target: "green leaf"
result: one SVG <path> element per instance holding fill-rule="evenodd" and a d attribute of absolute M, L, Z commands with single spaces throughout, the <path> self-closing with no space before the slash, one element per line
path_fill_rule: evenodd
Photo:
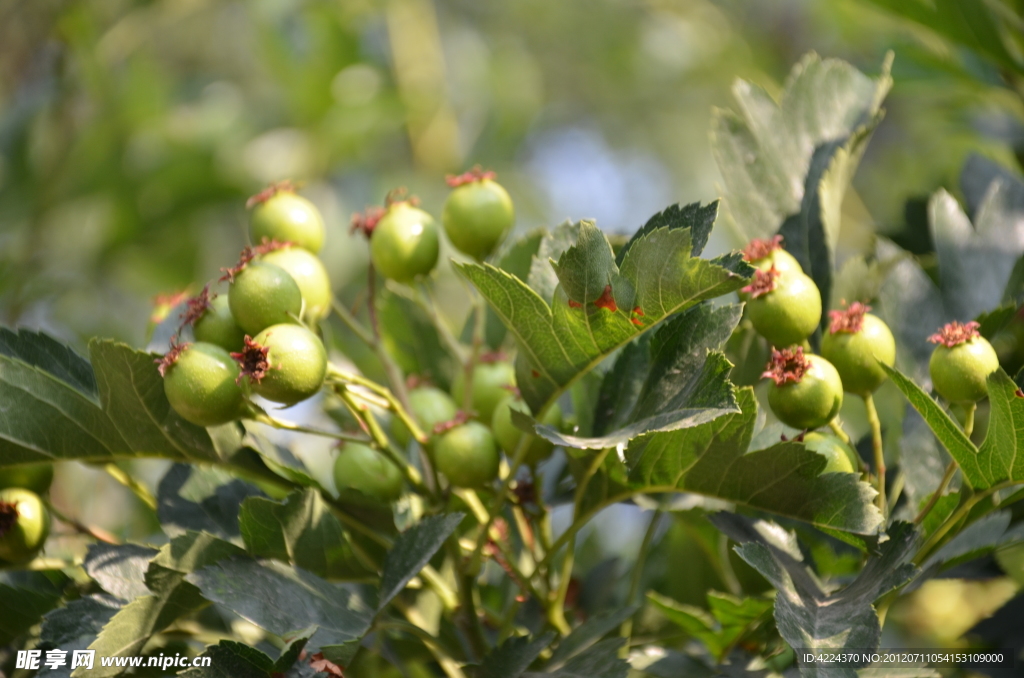
<path fill-rule="evenodd" d="M 463 520 L 465 516 L 462 512 L 427 517 L 401 534 L 395 541 L 388 553 L 383 566 L 378 604 L 378 609 L 383 609 L 405 586 L 414 577 L 418 574 Z"/>
<path fill-rule="evenodd" d="M 620 265 L 616 265 L 606 237 L 590 222 L 579 223 L 577 243 L 564 251 L 552 268 L 559 282 L 548 302 L 544 290 L 531 289 L 524 281 L 488 264 L 457 264 L 457 268 L 475 285 L 516 338 L 519 349 L 517 360 L 517 383 L 531 409 L 537 413 L 556 398 L 580 376 L 616 350 L 671 315 L 703 301 L 736 290 L 744 284 L 752 269 L 733 254 L 711 261 L 692 257 L 691 229 L 678 224 L 649 229 L 627 248 Z"/>
<path fill-rule="evenodd" d="M 191 668 L 179 674 L 184 678 L 269 678 L 274 666 L 273 660 L 260 650 L 241 643 L 229 640 L 222 640 L 219 644 L 207 647 L 201 656 L 210 658 L 210 666 Z"/>
<path fill-rule="evenodd" d="M 594 416 L 598 435 L 593 437 L 562 435 L 553 427 L 539 426 L 537 432 L 555 443 L 570 447 L 596 449 L 614 446 L 651 431 L 670 431 L 706 423 L 725 414 L 737 412 L 738 408 L 728 374 L 732 367 L 720 349 L 740 320 L 743 307 L 739 305 L 713 306 L 703 303 L 684 311 L 660 327 L 649 342 L 644 340 L 648 335 L 626 346 L 602 384 L 598 406 Z"/>
<path fill-rule="evenodd" d="M 51 375 L 80 393 L 89 397 L 95 404 L 99 405 L 99 399 L 95 375 L 89 362 L 69 347 L 46 334 L 19 327 L 16 332 L 0 326 L 0 355 L 28 364 Z"/>
<path fill-rule="evenodd" d="M 457 367 L 454 357 L 449 354 L 430 319 L 418 304 L 386 288 L 377 298 L 377 308 L 381 331 L 381 338 L 387 351 L 396 361 L 404 373 L 419 375 L 442 387 L 448 386 Z"/>
<path fill-rule="evenodd" d="M 124 601 L 130 601 L 138 597 L 151 594 L 145 583 L 145 575 L 151 561 L 158 553 L 156 549 L 134 544 L 113 545 L 104 543 L 97 543 L 90 546 L 83 565 L 85 572 L 107 592 Z"/>
<path fill-rule="evenodd" d="M 619 628 L 624 621 L 636 613 L 637 608 L 632 606 L 598 614 L 590 618 L 570 633 L 559 645 L 554 651 L 547 665 L 546 670 L 556 669 L 560 668 L 573 658 L 579 655 L 595 644 L 608 633 Z"/>
<path fill-rule="evenodd" d="M 322 485 L 311 475 L 304 463 L 287 448 L 275 443 L 265 436 L 259 426 L 250 422 L 241 422 L 245 432 L 241 441 L 244 445 L 257 453 L 265 465 L 278 475 L 300 485 L 322 490 Z"/>
<path fill-rule="evenodd" d="M 238 524 L 248 552 L 251 556 L 273 558 L 290 563 L 321 576 L 333 579 L 362 577 L 377 574 L 366 569 L 354 556 L 348 537 L 317 491 L 309 490 L 292 494 L 281 503 L 260 497 L 249 497 L 242 504 Z"/>
<path fill-rule="evenodd" d="M 308 572 L 272 561 L 258 562 L 245 556 L 222 561 L 189 574 L 186 579 L 200 589 L 204 597 L 223 606 L 269 632 L 281 636 L 286 636 L 314 624 L 319 628 L 310 641 L 310 651 L 322 650 L 330 660 L 342 665 L 347 664 L 358 648 L 358 644 L 369 628 L 374 612 L 354 589 L 332 584 Z"/>
<path fill-rule="evenodd" d="M 264 496 L 259 489 L 235 478 L 226 472 L 218 469 L 176 464 L 169 469 L 158 486 L 158 517 L 165 532 L 173 537 L 188 531 L 205 532 L 241 544 L 238 516 L 241 503 L 251 496 Z"/>
<path fill-rule="evenodd" d="M 800 560 L 765 539 L 744 540 L 742 535 L 729 535 L 742 542 L 735 550 L 745 561 L 759 571 L 779 592 L 775 600 L 775 619 L 780 634 L 792 647 L 837 650 L 852 648 L 876 649 L 882 636 L 879 621 L 873 606 L 874 601 L 886 593 L 910 581 L 918 571 L 910 562 L 918 535 L 909 523 L 898 522 L 889 527 L 889 540 L 882 545 L 880 555 L 870 559 L 854 581 L 837 591 L 827 593 L 812 574 Z M 852 669 L 841 673 L 830 673 L 826 670 L 803 667 L 804 675 L 855 675 Z"/>
<path fill-rule="evenodd" d="M 626 638 L 611 638 L 597 643 L 587 650 L 573 657 L 557 668 L 549 669 L 542 673 L 530 673 L 524 674 L 531 678 L 547 677 L 568 678 L 626 678 L 629 672 L 629 664 L 618 656 L 620 650 L 626 642 Z"/>
<path fill-rule="evenodd" d="M 0 571 L 0 644 L 6 645 L 36 624 L 43 616 L 57 605 L 62 595 L 61 586 L 57 585 L 42 573 L 31 572 L 6 575 Z"/>
<path fill-rule="evenodd" d="M 549 632 L 533 638 L 523 636 L 510 638 L 492 651 L 484 659 L 479 670 L 479 675 L 489 678 L 519 678 L 523 673 L 537 658 L 543 650 L 551 644 L 555 637 L 554 633 Z"/>
<path fill-rule="evenodd" d="M 137 455 L 160 456 L 197 462 L 218 461 L 218 456 L 206 430 L 182 419 L 171 407 L 164 394 L 162 378 L 154 361 L 157 356 L 108 340 L 92 340 L 89 345 L 91 361 L 96 374 L 99 391 L 104 410 L 132 451 Z"/>
<path fill-rule="evenodd" d="M 729 651 L 752 627 L 761 622 L 770 614 L 773 604 L 771 600 L 760 598 L 739 598 L 715 591 L 708 592 L 709 612 L 701 608 L 683 604 L 652 591 L 647 594 L 650 601 L 671 621 L 702 642 L 720 663 Z"/>
<path fill-rule="evenodd" d="M 1024 540 L 1024 523 L 1010 528 L 1011 516 L 1010 511 L 999 511 L 982 517 L 962 530 L 922 565 L 922 570 L 926 572 L 931 568 L 946 567 L 978 557 L 999 547 L 1009 546 Z"/>
<path fill-rule="evenodd" d="M 740 112 L 715 110 L 711 133 L 713 153 L 724 181 L 725 202 L 732 224 L 742 239 L 767 238 L 780 231 L 786 239 L 786 247 L 815 281 L 827 302 L 830 296 L 834 252 L 839 230 L 839 207 L 872 131 L 881 117 L 879 105 L 893 83 L 889 74 L 891 56 L 884 61 L 879 78 L 868 78 L 844 61 L 822 60 L 812 52 L 791 70 L 778 104 L 761 88 L 740 79 L 732 89 Z"/>
<path fill-rule="evenodd" d="M 874 534 L 881 523 L 881 515 L 872 503 L 876 492 L 855 474 L 832 473 L 819 475 L 825 466 L 825 458 L 795 442 L 780 443 L 766 449 L 747 453 L 757 417 L 757 404 L 750 387 L 738 390 L 740 413 L 726 415 L 706 424 L 676 431 L 652 433 L 632 440 L 625 453 L 630 485 L 637 491 L 679 491 L 692 492 L 808 522 L 823 527 L 861 534 Z"/>
<path fill-rule="evenodd" d="M 645 676 L 651 676 L 655 678 L 678 678 L 682 676 L 689 678 L 712 678 L 722 675 L 709 667 L 701 661 L 687 654 L 664 648 L 648 646 L 643 654 L 631 656 L 630 660 L 632 668 L 639 671 Z"/>
<path fill-rule="evenodd" d="M 92 595 L 68 602 L 65 606 L 52 611 L 44 617 L 40 635 L 40 649 L 59 649 L 68 652 L 69 659 L 74 651 L 87 649 L 104 627 L 122 607 L 122 602 L 110 596 L 102 595 Z M 68 666 L 53 670 L 47 670 L 39 674 L 51 678 L 71 676 L 70 661 Z"/>

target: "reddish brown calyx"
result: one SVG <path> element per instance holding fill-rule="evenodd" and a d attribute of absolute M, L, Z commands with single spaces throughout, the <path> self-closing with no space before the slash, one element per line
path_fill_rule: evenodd
<path fill-rule="evenodd" d="M 605 309 L 611 312 L 617 312 L 618 308 L 614 298 L 612 286 L 610 284 L 605 286 L 604 290 L 599 298 L 593 302 L 596 307 Z"/>
<path fill-rule="evenodd" d="M 782 249 L 783 236 L 777 235 L 770 239 L 752 239 L 743 252 L 743 256 L 744 260 L 749 262 L 763 259 L 769 256 L 776 250 Z"/>
<path fill-rule="evenodd" d="M 15 503 L 0 501 L 0 539 L 15 526 L 19 517 L 19 512 Z"/>
<path fill-rule="evenodd" d="M 259 255 L 257 249 L 250 246 L 247 246 L 242 249 L 238 262 L 233 267 L 220 269 L 225 273 L 218 281 L 228 281 L 233 283 L 235 276 L 239 273 L 254 259 Z"/>
<path fill-rule="evenodd" d="M 859 302 L 854 302 L 846 307 L 844 310 L 835 310 L 829 311 L 829 316 L 831 321 L 829 330 L 830 334 L 835 334 L 841 332 L 852 333 L 856 333 L 860 332 L 863 326 L 864 315 L 870 311 L 871 307 Z"/>
<path fill-rule="evenodd" d="M 979 330 L 980 326 L 979 322 L 972 321 L 965 323 L 961 323 L 957 321 L 953 321 L 943 326 L 939 331 L 928 338 L 928 341 L 935 344 L 941 344 L 949 348 L 965 343 L 980 336 Z"/>
<path fill-rule="evenodd" d="M 756 270 L 753 278 L 750 284 L 742 288 L 741 291 L 748 294 L 755 299 L 768 293 L 776 289 L 777 285 L 777 280 L 780 275 L 774 265 L 769 270 Z"/>
<path fill-rule="evenodd" d="M 284 180 L 269 185 L 261 191 L 249 198 L 246 203 L 246 208 L 251 209 L 256 206 L 266 202 L 278 193 L 283 192 L 295 193 L 299 186 L 290 180 Z"/>
<path fill-rule="evenodd" d="M 162 378 L 166 375 L 167 371 L 175 364 L 181 355 L 190 345 L 190 343 L 179 344 L 177 337 L 172 338 L 170 348 L 164 356 L 153 361 L 158 365 L 158 371 Z"/>
<path fill-rule="evenodd" d="M 455 188 L 467 184 L 487 180 L 492 180 L 496 179 L 496 172 L 488 170 L 484 171 L 480 165 L 475 165 L 471 170 L 459 175 L 447 175 L 446 182 L 450 187 Z"/>
<path fill-rule="evenodd" d="M 271 368 L 268 356 L 269 350 L 255 341 L 247 334 L 244 338 L 244 347 L 242 351 L 230 353 L 231 357 L 238 363 L 241 371 L 235 382 L 240 382 L 243 378 L 247 377 L 250 383 L 260 383 Z"/>
<path fill-rule="evenodd" d="M 773 349 L 771 357 L 766 369 L 762 374 L 762 378 L 771 378 L 778 387 L 789 383 L 799 383 L 811 365 L 804 353 L 803 347 L 797 346 L 791 348 Z"/>
<path fill-rule="evenodd" d="M 210 308 L 212 299 L 216 297 L 216 294 L 211 296 L 209 289 L 209 285 L 206 285 L 199 294 L 188 299 L 186 309 L 180 315 L 181 327 L 192 325 L 202 317 L 206 310 Z"/>
<path fill-rule="evenodd" d="M 478 362 L 484 364 L 492 364 L 505 361 L 507 358 L 506 354 L 501 351 L 495 351 L 491 352 L 485 352 L 478 357 Z"/>
<path fill-rule="evenodd" d="M 310 659 L 309 665 L 316 673 L 323 673 L 340 678 L 344 678 L 343 667 L 336 664 L 325 658 L 323 653 L 315 653 Z"/>
<path fill-rule="evenodd" d="M 365 237 L 369 238 L 378 223 L 387 211 L 385 208 L 377 206 L 371 206 L 366 208 L 363 212 L 353 214 L 351 220 L 350 233 L 361 232 Z"/>
<path fill-rule="evenodd" d="M 170 311 L 183 301 L 189 297 L 188 288 L 177 292 L 158 294 L 152 298 L 153 310 L 150 320 L 153 324 L 157 324 L 161 322 L 166 318 Z"/>
<path fill-rule="evenodd" d="M 470 416 L 466 411 L 459 410 L 451 420 L 435 424 L 432 430 L 434 435 L 440 435 L 456 427 L 464 424 L 470 420 Z"/>
<path fill-rule="evenodd" d="M 385 198 L 385 207 L 389 208 L 400 203 L 407 203 L 412 206 L 419 206 L 420 200 L 416 195 L 410 195 L 406 187 L 398 187 L 388 192 Z"/>

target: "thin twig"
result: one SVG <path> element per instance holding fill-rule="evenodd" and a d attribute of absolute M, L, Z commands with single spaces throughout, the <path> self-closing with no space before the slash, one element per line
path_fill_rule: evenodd
<path fill-rule="evenodd" d="M 876 500 L 879 509 L 882 513 L 883 520 L 886 516 L 888 506 L 886 500 L 886 472 L 884 454 L 884 444 L 879 417 L 871 394 L 867 393 L 862 397 L 867 411 L 867 418 L 871 429 L 876 479 L 876 486 L 878 493 Z"/>

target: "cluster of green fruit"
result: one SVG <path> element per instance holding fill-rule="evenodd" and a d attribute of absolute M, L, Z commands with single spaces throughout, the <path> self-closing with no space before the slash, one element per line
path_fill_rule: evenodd
<path fill-rule="evenodd" d="M 820 325 L 822 309 L 821 295 L 813 280 L 804 273 L 798 261 L 782 248 L 782 236 L 769 240 L 755 240 L 744 250 L 744 257 L 755 269 L 754 280 L 740 292 L 746 303 L 747 316 L 755 329 L 773 347 L 771 360 L 763 376 L 772 379 L 768 394 L 769 407 L 781 422 L 805 431 L 825 426 L 832 422 L 842 406 L 844 391 L 867 398 L 888 378 L 881 365 L 894 366 L 896 350 L 894 337 L 885 322 L 868 312 L 870 307 L 856 301 L 843 310 L 830 311 L 830 323 L 822 338 L 820 355 L 810 354 L 808 338 Z M 987 377 L 999 367 L 998 357 L 992 347 L 978 332 L 978 324 L 952 322 L 929 339 L 937 345 L 930 359 L 930 374 L 936 391 L 951 403 L 973 403 L 987 396 Z M 828 470 L 853 470 L 851 464 L 831 461 Z"/>
<path fill-rule="evenodd" d="M 48 462 L 0 468 L 0 565 L 25 563 L 35 558 L 43 546 L 50 532 L 50 513 L 41 496 L 48 492 L 53 479 L 53 466 Z"/>
<path fill-rule="evenodd" d="M 191 325 L 195 341 L 187 344 L 173 340 L 170 351 L 158 361 L 168 402 L 184 419 L 202 426 L 215 426 L 257 413 L 248 396 L 257 395 L 276 403 L 291 406 L 319 392 L 330 370 L 325 347 L 316 332 L 317 324 L 331 311 L 332 291 L 328 274 L 317 255 L 325 236 L 324 221 L 314 205 L 296 194 L 291 183 L 275 184 L 251 199 L 250 246 L 220 280 L 228 285 L 227 295 L 210 295 L 209 286 L 188 302 L 181 327 Z M 499 356 L 483 356 L 471 370 L 459 370 L 451 394 L 427 385 L 410 391 L 408 400 L 409 414 L 429 436 L 426 447 L 437 469 L 456 487 L 479 487 L 497 478 L 500 449 L 511 455 L 518 449 L 524 434 L 512 424 L 511 410 L 529 411 L 524 401 L 517 397 L 513 365 Z M 353 219 L 353 229 L 367 235 L 373 267 L 387 278 L 405 285 L 428 275 L 437 264 L 441 234 L 432 216 L 417 207 L 415 199 L 397 199 L 393 193 L 384 208 L 374 208 Z M 511 198 L 490 173 L 477 169 L 448 180 L 453 189 L 444 206 L 442 223 L 448 239 L 459 251 L 481 260 L 491 255 L 513 226 L 514 212 Z M 354 489 L 377 500 L 392 501 L 401 495 L 405 479 L 402 470 L 376 448 L 353 442 L 342 445 L 333 468 L 338 490 Z M 523 443 L 526 464 L 535 464 L 550 454 L 554 445 L 530 435 Z M 405 449 L 413 438 L 399 417 L 395 417 L 391 435 Z M 556 406 L 548 413 L 544 423 L 560 425 L 561 415 Z M 459 409 L 468 402 L 472 417 Z M 466 374 L 471 375 L 472 384 L 467 395 Z"/>

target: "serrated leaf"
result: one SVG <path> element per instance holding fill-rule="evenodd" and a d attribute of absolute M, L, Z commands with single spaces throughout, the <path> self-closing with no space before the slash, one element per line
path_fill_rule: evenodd
<path fill-rule="evenodd" d="M 534 258 L 538 254 L 541 243 L 546 235 L 545 229 L 537 229 L 518 238 L 507 247 L 496 262 L 498 267 L 524 280 L 528 278 Z M 499 351 L 507 335 L 507 329 L 492 309 L 488 307 L 486 311 L 485 328 L 485 343 L 493 351 Z M 474 326 L 474 316 L 469 313 L 460 338 L 467 345 L 471 343 Z"/>
<path fill-rule="evenodd" d="M 547 303 L 551 304 L 555 289 L 560 284 L 551 261 L 557 261 L 577 240 L 581 222 L 572 222 L 567 220 L 556 226 L 551 232 L 544 235 L 539 244 L 537 252 L 532 258 L 528 276 L 524 278 L 519 272 L 505 269 L 511 275 L 527 282 L 529 287 Z"/>
<path fill-rule="evenodd" d="M 206 532 L 230 541 L 241 543 L 238 521 L 239 506 L 246 498 L 265 496 L 258 488 L 243 482 L 218 469 L 176 464 L 169 469 L 159 484 L 157 495 L 158 507 L 157 512 L 163 529 L 170 536 L 174 537 L 187 531 Z"/>
<path fill-rule="evenodd" d="M 95 376 L 92 368 L 88 361 L 66 345 L 48 335 L 25 328 L 19 328 L 15 331 L 0 326 L 0 355 L 15 359 L 44 371 L 91 399 L 96 405 L 100 404 Z"/>
<path fill-rule="evenodd" d="M 534 638 L 523 636 L 510 638 L 489 653 L 482 662 L 479 671 L 479 675 L 489 678 L 519 678 L 530 665 L 555 638 L 555 634 L 549 632 Z"/>
<path fill-rule="evenodd" d="M 890 75 L 891 55 L 883 64 L 879 78 L 868 78 L 844 61 L 822 60 L 812 52 L 792 69 L 777 104 L 763 89 L 740 79 L 732 89 L 740 112 L 716 111 L 712 125 L 712 148 L 724 182 L 725 202 L 733 224 L 742 239 L 767 238 L 779 231 L 786 239 L 786 247 L 820 288 L 824 300 L 829 300 L 841 201 L 872 131 L 880 119 L 880 105 L 892 82 Z"/>
<path fill-rule="evenodd" d="M 300 485 L 322 490 L 322 485 L 312 476 L 304 463 L 287 448 L 275 443 L 265 436 L 257 425 L 247 422 L 242 422 L 245 432 L 241 440 L 243 444 L 257 453 L 265 465 L 278 475 Z"/>
<path fill-rule="evenodd" d="M 557 668 L 547 670 L 543 673 L 530 673 L 524 674 L 531 678 L 547 677 L 568 678 L 626 678 L 629 672 L 629 664 L 623 659 L 618 656 L 620 649 L 626 642 L 626 638 L 611 638 L 597 643 L 587 650 L 573 657 Z"/>
<path fill-rule="evenodd" d="M 395 541 L 388 553 L 382 570 L 378 609 L 383 609 L 405 586 L 414 577 L 418 574 L 463 520 L 466 514 L 458 513 L 427 517 L 401 534 Z"/>
<path fill-rule="evenodd" d="M 1010 511 L 999 511 L 982 517 L 958 533 L 922 565 L 922 570 L 927 571 L 931 568 L 937 568 L 941 565 L 955 564 L 987 553 L 998 547 L 1008 546 L 1024 540 L 1024 524 L 1010 528 L 1011 516 Z"/>
<path fill-rule="evenodd" d="M 210 658 L 210 667 L 195 667 L 178 674 L 184 678 L 269 678 L 274 666 L 272 659 L 262 651 L 239 642 L 223 639 L 219 644 L 207 647 L 201 656 Z"/>
<path fill-rule="evenodd" d="M 248 552 L 251 556 L 273 558 L 290 563 L 321 576 L 329 578 L 350 578 L 375 574 L 369 571 L 354 557 L 348 538 L 337 519 L 330 512 L 319 493 L 312 489 L 299 493 L 294 493 L 281 502 L 259 497 L 250 497 L 243 502 L 239 516 L 239 527 Z"/>
<path fill-rule="evenodd" d="M 598 614 L 590 618 L 570 633 L 554 650 L 545 670 L 557 669 L 595 644 L 608 633 L 619 628 L 624 621 L 636 613 L 636 607 L 631 606 Z"/>
<path fill-rule="evenodd" d="M 874 601 L 886 593 L 910 581 L 918 571 L 910 562 L 918 536 L 910 523 L 898 522 L 889 527 L 889 540 L 882 545 L 880 556 L 871 558 L 854 581 L 835 592 L 827 593 L 798 560 L 764 540 L 749 540 L 735 548 L 741 558 L 760 572 L 778 591 L 775 601 L 775 620 L 780 633 L 792 647 L 831 650 L 878 647 L 881 634 L 880 624 L 873 606 Z M 828 667 L 802 666 L 801 674 L 807 676 L 856 676 L 854 669 L 836 669 Z"/>
<path fill-rule="evenodd" d="M 124 603 L 111 596 L 101 595 L 92 595 L 68 602 L 66 606 L 52 611 L 45 616 L 40 633 L 40 649 L 59 649 L 68 652 L 68 657 L 72 656 L 74 651 L 88 648 L 105 626 L 122 607 Z M 42 668 L 38 675 L 50 678 L 65 678 L 71 675 L 70 660 L 68 665 L 56 669 Z"/>
<path fill-rule="evenodd" d="M 644 648 L 644 652 L 635 654 L 630 657 L 630 663 L 633 669 L 639 671 L 645 676 L 651 676 L 655 678 L 678 678 L 682 676 L 689 678 L 712 678 L 721 675 L 699 660 L 684 653 L 665 648 L 648 646 Z"/>
<path fill-rule="evenodd" d="M 17 578 L 11 578 L 6 581 L 0 579 L 0 644 L 6 644 L 27 631 L 59 603 L 62 593 L 61 589 L 40 573 L 31 572 Z"/>
<path fill-rule="evenodd" d="M 624 349 L 602 385 L 599 405 L 593 416 L 601 435 L 587 438 L 561 434 L 552 427 L 538 426 L 536 431 L 553 442 L 570 447 L 599 449 L 624 443 L 640 435 L 654 431 L 668 431 L 695 426 L 739 410 L 728 375 L 732 367 L 720 349 L 740 320 L 742 309 L 741 305 L 712 306 L 706 302 L 677 315 L 657 330 L 650 341 L 639 340 Z"/>
<path fill-rule="evenodd" d="M 652 591 L 647 594 L 649 600 L 669 619 L 705 645 L 710 653 L 720 662 L 741 637 L 756 623 L 761 621 L 771 612 L 773 605 L 771 600 L 760 598 L 738 598 L 723 593 L 712 591 L 708 593 L 710 612 L 700 608 L 683 604 Z"/>
<path fill-rule="evenodd" d="M 286 636 L 315 624 L 319 628 L 310 641 L 310 650 L 332 651 L 331 660 L 343 665 L 348 663 L 358 647 L 358 643 L 369 628 L 374 612 L 354 589 L 332 584 L 308 572 L 272 561 L 258 562 L 247 557 L 239 557 L 221 561 L 190 574 L 185 578 L 200 589 L 204 597 L 227 608 L 256 625 L 276 635 Z"/>
<path fill-rule="evenodd" d="M 218 456 L 205 429 L 185 421 L 171 407 L 164 394 L 163 381 L 154 362 L 155 356 L 109 340 L 92 340 L 89 345 L 91 362 L 95 371 L 101 400 L 104 410 L 132 451 L 140 455 L 158 456 L 195 461 L 216 461 Z"/>
<path fill-rule="evenodd" d="M 686 309 L 702 301 L 733 291 L 743 285 L 752 270 L 734 254 L 711 261 L 692 257 L 691 228 L 666 226 L 647 231 L 628 248 L 619 267 L 611 258 L 611 250 L 605 238 L 593 225 L 583 221 L 578 227 L 579 242 L 562 253 L 557 267 L 559 282 L 550 302 L 520 279 L 488 264 L 461 264 L 456 267 L 476 286 L 518 341 L 517 384 L 534 412 L 542 410 L 577 378 L 613 352 L 670 315 Z"/>
<path fill-rule="evenodd" d="M 881 523 L 881 515 L 872 503 L 876 492 L 854 474 L 831 473 L 819 475 L 825 466 L 825 458 L 795 442 L 780 443 L 766 449 L 747 453 L 757 418 L 757 404 L 750 387 L 738 390 L 740 413 L 726 415 L 706 424 L 676 431 L 652 433 L 632 440 L 625 453 L 631 487 L 645 491 L 686 491 L 720 499 L 827 527 L 860 534 L 873 534 Z"/>
<path fill-rule="evenodd" d="M 124 601 L 130 601 L 138 597 L 151 594 L 145 583 L 145 574 L 149 567 L 149 562 L 159 551 L 142 545 L 130 544 L 115 545 L 103 543 L 90 544 L 83 566 L 85 572 L 108 593 Z"/>

